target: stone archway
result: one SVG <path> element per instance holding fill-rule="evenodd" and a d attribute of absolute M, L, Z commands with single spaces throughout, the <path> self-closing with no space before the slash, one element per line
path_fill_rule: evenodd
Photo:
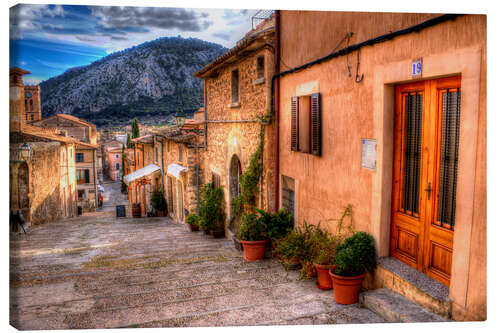
<path fill-rule="evenodd" d="M 229 184 L 230 204 L 232 200 L 240 195 L 240 187 L 239 180 L 242 173 L 241 163 L 237 155 L 235 153 L 231 159 L 230 165 L 229 176 Z M 231 207 L 231 218 L 234 216 Z"/>

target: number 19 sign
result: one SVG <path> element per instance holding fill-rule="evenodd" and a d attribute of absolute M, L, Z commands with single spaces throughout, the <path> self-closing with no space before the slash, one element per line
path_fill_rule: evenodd
<path fill-rule="evenodd" d="M 422 77 L 422 58 L 417 58 L 412 61 L 411 71 L 412 75 L 412 78 L 418 78 Z"/>

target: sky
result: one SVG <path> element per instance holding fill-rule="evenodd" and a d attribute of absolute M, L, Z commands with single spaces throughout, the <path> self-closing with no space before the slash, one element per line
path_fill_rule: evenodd
<path fill-rule="evenodd" d="M 17 66 L 30 71 L 32 73 L 23 77 L 25 84 L 37 84 L 42 81 L 60 74 L 72 67 L 86 65 L 111 53 L 161 37 L 181 36 L 185 38 L 193 37 L 212 42 L 230 48 L 252 28 L 251 18 L 258 10 L 233 9 L 199 9 L 155 7 L 99 6 L 69 5 L 26 5 L 22 4 L 10 8 L 10 33 L 9 37 L 10 51 L 10 67 Z"/>

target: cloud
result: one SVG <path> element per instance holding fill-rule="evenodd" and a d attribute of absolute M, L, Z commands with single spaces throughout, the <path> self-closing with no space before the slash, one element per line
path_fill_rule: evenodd
<path fill-rule="evenodd" d="M 112 36 L 111 39 L 114 40 L 128 40 L 128 38 L 126 37 Z"/>
<path fill-rule="evenodd" d="M 21 39 L 23 31 L 38 30 L 41 28 L 40 20 L 58 17 L 65 17 L 65 11 L 61 5 L 27 5 L 21 4 L 10 8 L 10 15 L 9 19 L 10 27 L 10 34 L 12 39 Z"/>
<path fill-rule="evenodd" d="M 232 33 L 230 32 L 216 32 L 211 35 L 214 37 L 219 38 L 227 41 L 231 39 L 232 37 Z"/>
<path fill-rule="evenodd" d="M 96 6 L 90 7 L 93 16 L 98 19 L 98 23 L 102 28 L 123 30 L 135 28 L 141 28 L 145 29 L 132 32 L 145 32 L 150 31 L 144 27 L 163 29 L 176 29 L 183 32 L 199 32 L 208 28 L 213 23 L 205 19 L 209 16 L 205 13 L 198 14 L 194 11 L 181 8 L 166 8 L 144 7 L 124 7 L 110 6 L 108 7 Z"/>

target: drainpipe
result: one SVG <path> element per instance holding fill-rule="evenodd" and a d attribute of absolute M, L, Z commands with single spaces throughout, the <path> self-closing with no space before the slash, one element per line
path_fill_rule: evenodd
<path fill-rule="evenodd" d="M 205 78 L 203 82 L 204 88 L 204 141 L 205 151 L 209 150 L 208 149 L 207 136 L 207 119 L 208 121 L 207 114 L 207 93 L 206 80 Z"/>
<path fill-rule="evenodd" d="M 275 74 L 274 95 L 275 113 L 274 111 L 275 129 L 275 173 L 274 177 L 275 201 L 274 209 L 276 213 L 279 208 L 279 173 L 280 169 L 279 152 L 280 137 L 279 134 L 279 125 L 280 119 L 279 115 L 280 89 L 280 79 L 278 73 L 280 73 L 280 10 L 276 10 L 275 15 L 275 44 L 274 49 L 275 53 L 274 56 Z"/>

